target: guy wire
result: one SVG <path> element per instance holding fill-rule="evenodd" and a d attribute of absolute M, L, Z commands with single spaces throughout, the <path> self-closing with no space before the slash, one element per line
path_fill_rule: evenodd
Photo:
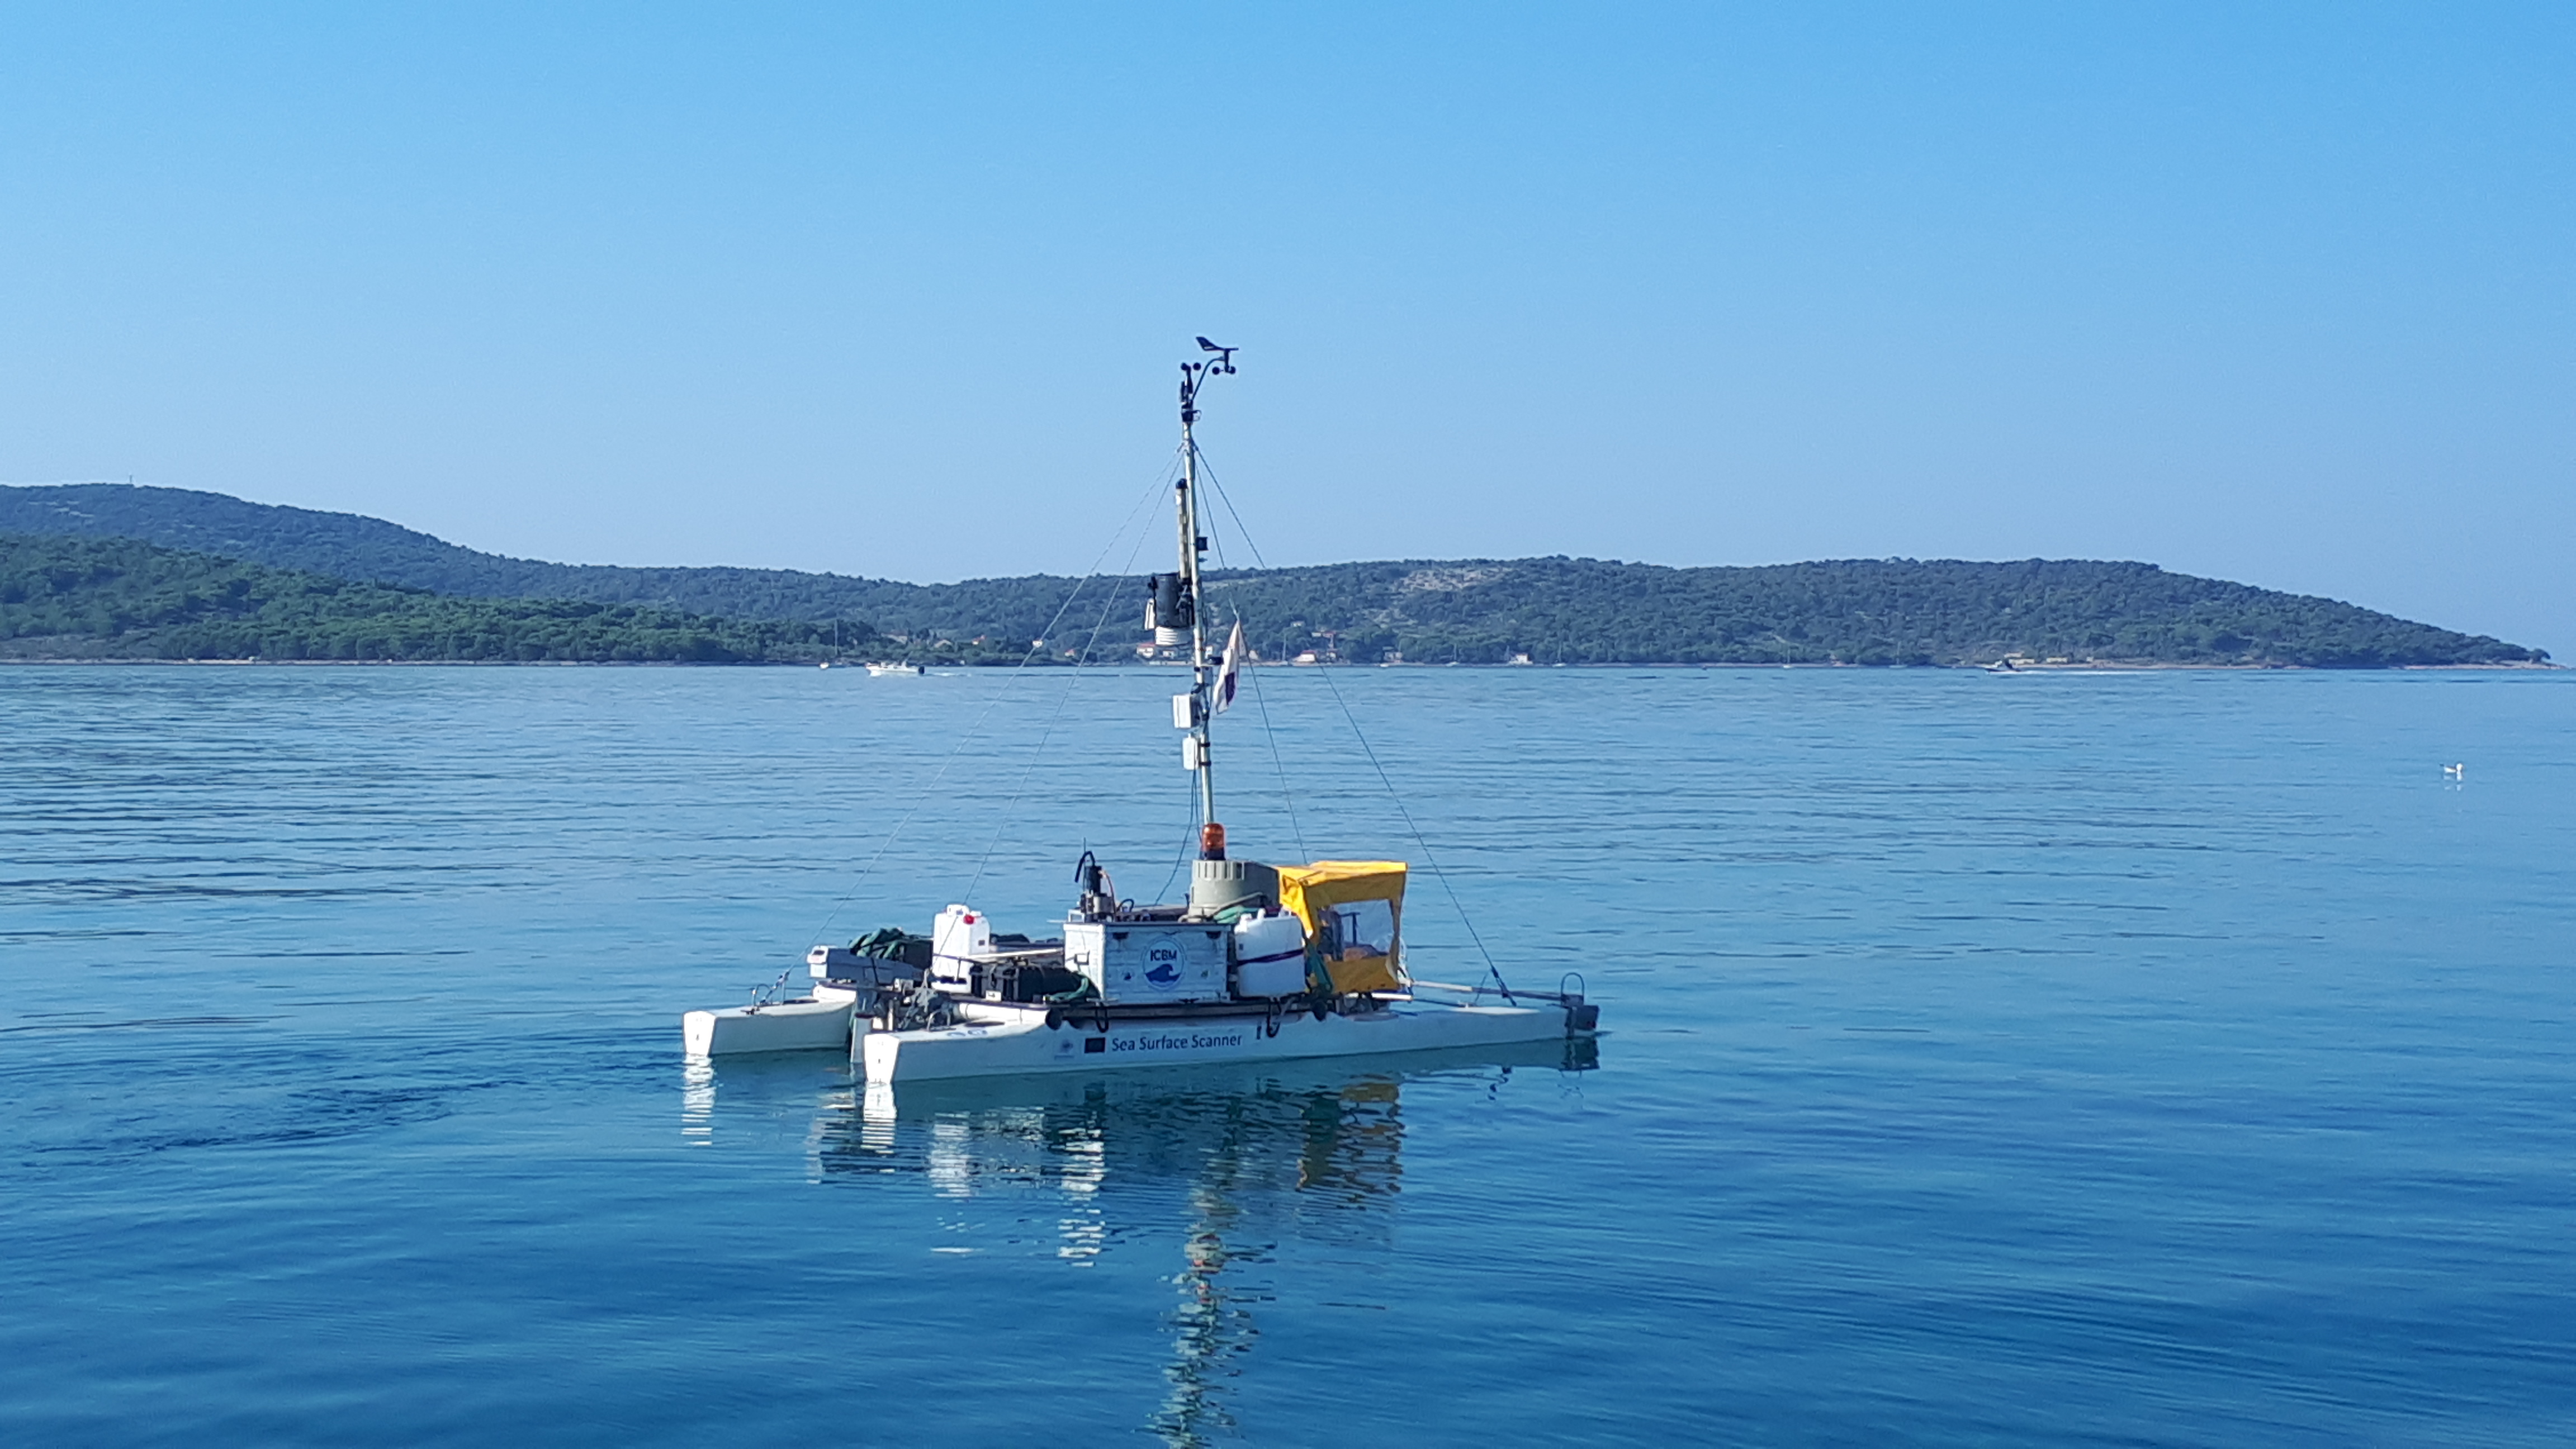
<path fill-rule="evenodd" d="M 1330 666 L 1316 671 L 1322 676 L 1394 804 L 1423 853 L 1425 861 L 1440 882 L 1483 959 L 1492 978 L 1507 1001 L 1515 999 L 1447 874 L 1439 865 L 1435 855 L 1370 744 L 1355 715 L 1332 680 Z M 1214 490 L 1257 560 L 1263 568 L 1269 567 L 1201 451 L 1198 458 L 1201 474 Z"/>
<path fill-rule="evenodd" d="M 1014 811 L 1028 784 L 1061 717 L 1082 669 L 1086 666 L 1119 599 L 1114 589 L 1104 602 L 1099 617 L 1067 677 L 1067 682 L 1024 770 L 969 883 L 958 899 L 971 901 L 973 893 L 1009 825 Z M 1136 541 L 1118 577 L 1127 578 L 1145 542 L 1146 530 L 1138 530 Z M 1122 534 L 1131 526 L 1135 514 L 1132 509 L 1129 524 L 1122 525 Z"/>
<path fill-rule="evenodd" d="M 1241 676 L 1249 682 L 1261 715 L 1264 739 L 1273 758 L 1282 801 L 1301 860 L 1314 859 L 1303 837 L 1275 728 L 1269 715 L 1259 681 L 1259 671 L 1244 669 Z M 1207 475 L 1239 533 L 1246 537 L 1247 547 L 1253 547 L 1248 532 L 1211 472 Z M 1219 532 L 1213 539 L 1220 567 L 1228 567 L 1223 544 L 1223 535 Z M 1241 621 L 1238 609 L 1232 622 L 1239 626 Z M 1206 466 L 1203 452 L 1199 461 Z M 1256 559 L 1259 551 L 1254 547 Z"/>
<path fill-rule="evenodd" d="M 912 804 L 853 878 L 849 887 L 832 908 L 814 937 L 818 943 L 911 821 L 929 802 L 931 795 L 1043 646 L 1036 643 L 1013 669 L 1000 690 L 957 741 L 933 777 L 921 789 Z M 1077 583 L 1039 638 L 1050 637 L 1085 587 L 1093 579 L 1120 537 L 1124 537 L 1136 518 L 1166 486 L 1174 470 L 1168 469 L 1133 507 L 1096 558 L 1090 570 Z"/>

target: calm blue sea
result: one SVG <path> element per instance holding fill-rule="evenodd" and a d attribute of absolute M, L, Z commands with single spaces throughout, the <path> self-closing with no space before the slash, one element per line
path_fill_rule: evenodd
<path fill-rule="evenodd" d="M 1580 971 L 1606 1012 L 1598 1063 L 1394 1060 L 922 1094 L 872 1116 L 829 1056 L 687 1068 L 677 1018 L 796 969 L 806 946 L 970 900 L 1020 929 L 1061 913 L 1086 845 L 1140 898 L 1171 878 L 1190 808 L 1160 671 L 975 673 L 886 681 L 845 670 L 15 667 L 0 673 L 0 1433 L 9 1444 L 1551 1444 L 2554 1445 L 2576 1442 L 2576 675 L 2171 673 L 2002 677 L 1929 671 L 1266 670 L 1221 727 L 1220 800 L 1239 855 L 1433 857 L 1505 974 L 1537 986 Z M 1482 965 L 1447 891 L 1424 869 L 1407 915 L 1419 972 L 1465 978 Z"/>

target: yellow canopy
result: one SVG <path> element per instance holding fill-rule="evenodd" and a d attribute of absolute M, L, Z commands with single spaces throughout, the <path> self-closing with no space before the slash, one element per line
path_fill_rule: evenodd
<path fill-rule="evenodd" d="M 1321 861 L 1302 866 L 1279 866 L 1280 904 L 1302 920 L 1335 992 L 1397 990 L 1401 984 L 1396 964 L 1400 947 L 1400 922 L 1407 867 L 1403 862 L 1365 861 Z"/>

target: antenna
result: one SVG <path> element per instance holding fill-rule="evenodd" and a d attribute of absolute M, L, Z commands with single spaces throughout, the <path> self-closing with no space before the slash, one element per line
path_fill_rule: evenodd
<path fill-rule="evenodd" d="M 1215 354 L 1215 360 L 1181 364 L 1183 379 L 1180 389 L 1181 417 L 1186 438 L 1188 428 L 1197 420 L 1196 396 L 1208 377 L 1216 375 L 1231 375 L 1237 371 L 1231 360 L 1236 348 L 1218 346 L 1203 335 L 1194 339 L 1204 352 Z"/>

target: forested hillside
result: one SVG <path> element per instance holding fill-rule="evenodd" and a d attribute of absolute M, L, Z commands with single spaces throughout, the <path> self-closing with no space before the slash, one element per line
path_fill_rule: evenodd
<path fill-rule="evenodd" d="M 445 597 L 421 590 L 278 569 L 121 539 L 88 539 L 0 534 L 0 658 L 262 658 L 278 660 L 388 660 L 648 662 L 797 662 L 830 658 L 836 653 L 833 628 L 802 621 L 741 621 L 573 600 L 494 600 Z M 853 633 L 853 648 L 870 642 Z"/>
<path fill-rule="evenodd" d="M 1536 663 L 1983 663 L 2008 655 L 2076 661 L 2370 667 L 2541 662 L 2544 652 L 2403 620 L 2334 600 L 2292 595 L 2125 562 L 1848 560 L 1743 568 L 1681 568 L 1560 558 L 1378 562 L 1211 574 L 1210 601 L 1224 620 L 1241 617 L 1255 648 L 1270 659 L 1330 648 L 1352 662 L 1499 663 L 1524 654 Z M 530 632 L 494 634 L 492 647 L 594 649 L 615 632 L 628 650 L 671 649 L 684 634 L 736 658 L 802 657 L 815 639 L 868 626 L 892 638 L 882 650 L 925 660 L 1014 660 L 1043 636 L 1042 658 L 1130 658 L 1140 633 L 1144 581 L 1033 576 L 923 585 L 781 570 L 570 566 L 481 554 L 377 519 L 247 503 L 224 495 L 105 484 L 0 488 L 0 532 L 136 539 L 281 568 L 399 587 L 366 597 L 406 619 L 465 618 L 472 610 L 439 615 L 419 595 L 567 600 L 623 611 L 550 644 Z M 310 647 L 358 649 L 355 594 Z M 820 626 L 764 633 L 753 620 Z"/>
<path fill-rule="evenodd" d="M 253 503 L 222 494 L 117 484 L 0 487 L 0 533 L 121 537 L 278 567 L 473 597 L 578 599 L 747 618 L 828 620 L 905 614 L 927 591 L 920 586 L 787 570 L 731 568 L 637 568 L 559 564 L 480 553 L 377 518 Z"/>
<path fill-rule="evenodd" d="M 1495 661 L 1523 651 L 1539 662 L 1963 664 L 2016 655 L 2076 661 L 2372 667 L 2539 661 L 2541 652 L 2434 628 L 2339 602 L 2170 573 L 2149 564 L 2082 561 L 1829 561 L 1763 567 L 1682 569 L 1558 558 L 1513 561 L 1368 563 L 1219 576 L 1213 592 L 1275 648 L 1289 648 L 1320 627 L 1340 631 L 1344 656 L 1373 659 L 1397 649 L 1411 662 Z"/>

